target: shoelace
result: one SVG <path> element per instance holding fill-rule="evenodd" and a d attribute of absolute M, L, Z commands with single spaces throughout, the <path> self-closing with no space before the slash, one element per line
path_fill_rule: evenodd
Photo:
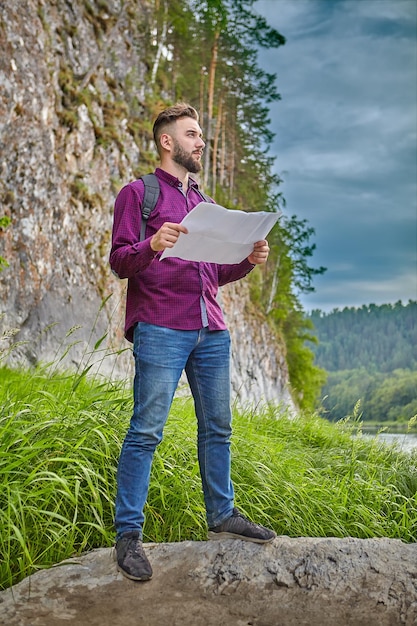
<path fill-rule="evenodd" d="M 244 516 L 241 512 L 237 510 L 237 511 L 232 514 L 232 519 L 233 517 L 237 518 L 241 518 L 242 519 L 253 528 L 260 529 L 261 527 L 260 525 L 253 522 Z"/>
<path fill-rule="evenodd" d="M 132 547 L 131 543 L 128 548 L 127 552 L 133 555 L 143 556 L 143 548 L 141 542 L 137 539 Z"/>

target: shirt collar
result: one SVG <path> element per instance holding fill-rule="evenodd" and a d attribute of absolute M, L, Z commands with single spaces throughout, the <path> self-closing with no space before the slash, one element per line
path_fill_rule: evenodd
<path fill-rule="evenodd" d="M 182 184 L 180 180 L 166 171 L 160 168 L 156 168 L 155 173 L 158 177 L 166 182 L 173 187 L 181 188 Z M 193 178 L 189 177 L 189 188 L 198 189 L 198 184 Z"/>

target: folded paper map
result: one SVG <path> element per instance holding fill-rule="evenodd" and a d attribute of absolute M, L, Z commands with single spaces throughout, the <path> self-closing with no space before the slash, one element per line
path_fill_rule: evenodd
<path fill-rule="evenodd" d="M 246 212 L 238 210 L 230 210 L 216 204 L 201 201 L 181 222 L 188 230 L 187 234 L 181 233 L 173 248 L 165 249 L 160 258 L 177 257 L 185 260 L 211 262 L 225 264 L 232 264 L 239 263 L 251 254 L 255 242 L 265 239 L 267 235 L 280 217 L 280 213 L 260 212 Z"/>

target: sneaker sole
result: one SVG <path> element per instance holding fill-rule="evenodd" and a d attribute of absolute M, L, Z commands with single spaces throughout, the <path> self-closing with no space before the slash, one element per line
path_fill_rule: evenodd
<path fill-rule="evenodd" d="M 117 564 L 117 569 L 121 574 L 122 572 L 123 576 L 131 580 L 136 581 L 147 581 L 152 579 L 152 575 L 148 576 L 136 577 L 128 573 L 122 568 L 118 565 Z"/>
<path fill-rule="evenodd" d="M 234 539 L 238 539 L 249 542 L 261 544 L 270 543 L 277 537 L 275 536 L 268 539 L 263 539 L 245 536 L 228 532 L 218 532 L 208 531 L 208 539 L 211 540 Z"/>

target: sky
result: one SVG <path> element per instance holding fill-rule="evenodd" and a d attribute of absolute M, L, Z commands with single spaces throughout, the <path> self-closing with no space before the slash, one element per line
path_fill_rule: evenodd
<path fill-rule="evenodd" d="M 277 75 L 276 84 L 282 100 L 270 104 L 270 129 L 276 134 L 270 150 L 275 160 L 274 170 L 284 181 L 280 188 L 286 200 L 285 214 L 307 220 L 315 232 L 310 241 L 317 245 L 309 266 L 328 268 L 325 274 L 314 278 L 315 293 L 300 296 L 301 303 L 306 312 L 316 308 L 326 312 L 346 307 L 403 302 L 417 299 L 417 6 L 416 0 L 257 0 L 252 9 L 266 18 L 268 23 L 286 37 L 286 44 L 276 49 L 260 50 L 258 58 L 259 67 Z"/>

